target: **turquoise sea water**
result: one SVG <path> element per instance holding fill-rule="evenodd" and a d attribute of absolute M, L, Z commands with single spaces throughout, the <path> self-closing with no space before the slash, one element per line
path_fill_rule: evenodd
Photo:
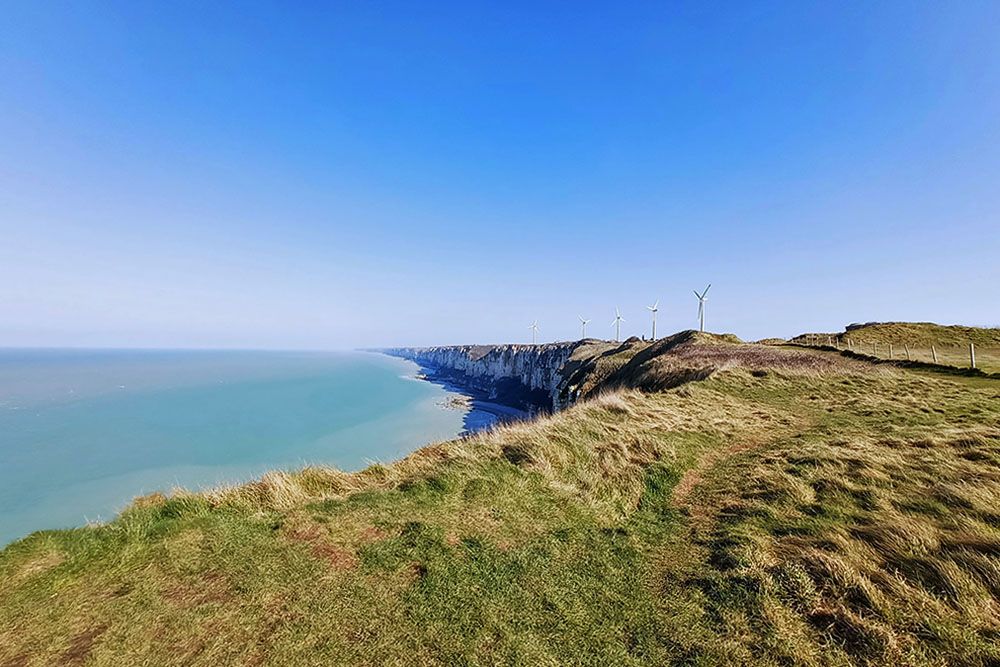
<path fill-rule="evenodd" d="M 462 431 L 467 414 L 442 405 L 451 394 L 439 386 L 409 378 L 417 368 L 408 362 L 374 354 L 224 351 L 142 351 L 0 350 L 0 546 L 38 529 L 78 526 L 90 521 L 107 520 L 137 495 L 174 487 L 201 488 L 248 480 L 274 468 L 297 468 L 309 463 L 331 464 L 346 470 L 360 469 L 370 462 L 392 460 L 432 441 L 450 438 Z"/>

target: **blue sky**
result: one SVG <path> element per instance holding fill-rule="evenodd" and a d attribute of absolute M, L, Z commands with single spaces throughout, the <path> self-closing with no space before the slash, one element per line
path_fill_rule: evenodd
<path fill-rule="evenodd" d="M 614 306 L 622 308 L 627 334 L 648 332 L 647 303 L 660 299 L 660 333 L 693 327 L 698 305 L 691 291 L 711 283 L 707 326 L 749 338 L 842 328 L 848 322 L 903 319 L 1000 325 L 1000 3 L 717 3 L 652 3 L 476 2 L 253 3 L 7 3 L 0 38 L 0 345 L 312 348 L 530 340 L 529 323 L 537 317 L 543 340 L 575 338 L 580 314 L 593 319 L 589 333 L 611 337 Z"/>

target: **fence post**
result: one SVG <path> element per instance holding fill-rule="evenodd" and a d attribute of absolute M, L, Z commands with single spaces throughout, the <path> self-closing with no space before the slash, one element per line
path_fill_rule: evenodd
<path fill-rule="evenodd" d="M 853 343 L 851 338 L 849 338 L 847 339 L 848 349 L 853 351 Z"/>
<path fill-rule="evenodd" d="M 877 342 L 873 342 L 872 347 L 873 353 L 872 351 L 873 356 L 877 356 Z"/>
<path fill-rule="evenodd" d="M 889 343 L 889 359 L 892 359 L 893 357 L 893 344 L 891 343 Z"/>
<path fill-rule="evenodd" d="M 933 362 L 936 363 L 934 364 L 938 363 L 938 359 L 935 346 L 932 344 L 931 349 Z"/>
<path fill-rule="evenodd" d="M 909 345 L 904 343 L 904 347 L 907 361 L 910 361 L 911 359 L 910 351 L 908 346 Z"/>
<path fill-rule="evenodd" d="M 970 342 L 969 344 L 970 366 L 972 369 L 976 369 L 975 351 L 974 347 L 974 343 Z"/>

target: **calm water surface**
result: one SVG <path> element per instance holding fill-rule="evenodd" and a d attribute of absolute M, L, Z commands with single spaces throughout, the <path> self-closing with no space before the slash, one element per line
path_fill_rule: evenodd
<path fill-rule="evenodd" d="M 38 529 L 67 527 L 110 518 L 135 496 L 172 487 L 200 488 L 247 480 L 275 468 L 297 468 L 309 463 L 331 464 L 346 470 L 356 470 L 375 460 L 392 460 L 430 441 L 451 438 L 463 430 L 464 412 L 441 406 L 451 394 L 437 385 L 409 379 L 416 367 L 408 362 L 372 354 L 224 351 L 152 351 L 0 350 L 0 546 Z"/>

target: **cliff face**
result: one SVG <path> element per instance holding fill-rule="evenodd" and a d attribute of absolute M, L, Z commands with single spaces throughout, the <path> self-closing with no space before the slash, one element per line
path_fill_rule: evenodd
<path fill-rule="evenodd" d="M 538 345 L 450 346 L 384 349 L 379 352 L 416 361 L 434 378 L 447 379 L 457 385 L 482 392 L 498 402 L 531 410 L 561 410 L 579 399 L 594 396 L 603 391 L 628 387 L 651 391 L 657 391 L 705 377 L 716 367 L 706 361 L 705 354 L 722 346 L 731 346 L 741 342 L 732 335 L 701 334 L 688 330 L 650 342 L 634 337 L 620 343 L 595 339 Z M 692 356 L 692 349 L 700 352 Z"/>
<path fill-rule="evenodd" d="M 564 400 L 560 400 L 560 391 L 567 375 L 567 363 L 580 342 L 570 342 L 538 345 L 518 345 L 514 344 L 491 346 L 468 345 L 415 348 L 392 348 L 382 352 L 411 360 L 430 370 L 436 375 L 448 377 L 458 384 L 486 393 L 491 399 L 529 409 L 560 409 Z"/>

